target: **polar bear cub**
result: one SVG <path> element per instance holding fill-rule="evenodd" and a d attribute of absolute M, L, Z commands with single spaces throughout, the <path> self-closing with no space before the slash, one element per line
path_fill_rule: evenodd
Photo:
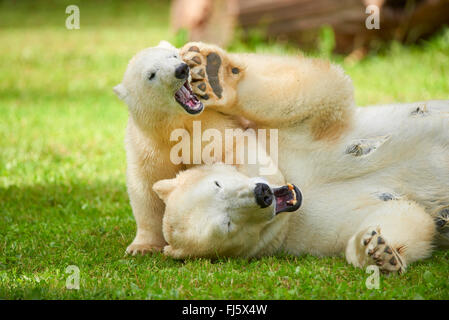
<path fill-rule="evenodd" d="M 170 147 L 174 144 L 170 140 L 170 132 L 176 128 L 185 127 L 187 121 L 203 111 L 203 105 L 192 92 L 188 84 L 189 68 L 180 58 L 177 49 L 167 42 L 163 41 L 157 46 L 145 49 L 136 54 L 129 63 L 121 83 L 114 87 L 114 91 L 119 98 L 127 104 L 129 112 L 129 118 L 126 131 L 125 142 L 127 157 L 127 187 L 133 212 L 137 225 L 137 234 L 132 244 L 127 248 L 127 252 L 132 254 L 149 252 L 162 249 L 165 244 L 161 228 L 163 209 L 163 205 L 151 189 L 152 184 L 158 180 L 175 176 L 178 171 L 185 168 L 180 164 L 173 164 L 170 160 Z"/>

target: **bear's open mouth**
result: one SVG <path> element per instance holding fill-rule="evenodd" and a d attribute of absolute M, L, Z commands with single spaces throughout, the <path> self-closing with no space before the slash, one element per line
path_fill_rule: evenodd
<path fill-rule="evenodd" d="M 203 109 L 204 108 L 202 102 L 194 95 L 192 90 L 187 80 L 182 87 L 175 93 L 175 100 L 190 114 L 196 114 L 200 113 Z"/>
<path fill-rule="evenodd" d="M 277 188 L 273 188 L 273 192 L 276 202 L 275 207 L 276 215 L 283 212 L 292 212 L 298 210 L 302 203 L 302 195 L 299 189 L 295 186 L 291 184 L 286 184 L 288 185 Z"/>

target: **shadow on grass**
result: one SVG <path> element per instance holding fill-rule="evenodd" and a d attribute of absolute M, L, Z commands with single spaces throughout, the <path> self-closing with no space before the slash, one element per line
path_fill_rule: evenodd
<path fill-rule="evenodd" d="M 103 257 L 115 254 L 114 250 L 119 251 L 122 257 L 127 244 L 133 239 L 135 231 L 135 224 L 124 184 L 101 182 L 90 183 L 78 181 L 73 181 L 63 184 L 52 184 L 25 186 L 11 186 L 7 188 L 0 188 L 1 213 L 0 218 L 0 250 L 5 254 L 0 262 L 7 266 L 13 263 L 24 264 L 32 262 L 38 257 L 43 258 L 42 263 L 51 256 L 55 258 L 66 255 L 76 257 L 77 253 L 82 254 L 94 252 Z"/>
<path fill-rule="evenodd" d="M 131 213 L 125 184 L 113 182 L 94 182 L 70 181 L 72 182 L 57 184 L 40 184 L 21 186 L 12 186 L 5 188 L 0 188 L 0 202 L 2 205 L 3 216 L 8 216 L 14 219 L 19 219 L 27 215 L 38 214 L 43 217 L 42 212 L 46 213 L 73 214 L 85 211 L 92 213 L 103 214 L 109 209 L 113 208 L 115 213 L 122 215 Z"/>

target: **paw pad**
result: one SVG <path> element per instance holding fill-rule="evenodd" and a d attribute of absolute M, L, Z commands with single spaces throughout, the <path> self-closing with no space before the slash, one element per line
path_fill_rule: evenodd
<path fill-rule="evenodd" d="M 398 273 L 404 272 L 406 267 L 401 258 L 398 250 L 393 248 L 387 244 L 388 241 L 381 235 L 380 230 L 369 230 L 365 235 L 362 240 L 362 244 L 365 248 L 365 252 L 369 260 L 371 260 L 371 263 L 377 265 L 383 273 L 399 272 Z"/>
<path fill-rule="evenodd" d="M 389 262 L 391 265 L 396 266 L 397 264 L 396 258 L 393 256 L 389 261 Z"/>
<path fill-rule="evenodd" d="M 197 46 L 193 46 L 189 48 L 188 51 L 192 52 L 196 52 L 199 53 L 200 51 L 198 47 Z"/>
<path fill-rule="evenodd" d="M 221 51 L 207 45 L 194 43 L 196 44 L 187 44 L 181 51 L 182 58 L 190 68 L 191 80 L 192 78 L 191 86 L 194 93 L 204 100 L 211 100 L 209 103 L 222 99 L 224 95 L 224 90 L 223 85 L 228 76 L 233 82 L 241 72 L 240 68 L 230 66 L 228 57 Z"/>
<path fill-rule="evenodd" d="M 440 232 L 444 232 L 444 228 L 445 229 L 449 227 L 449 208 L 444 208 L 446 209 L 441 210 L 435 219 L 435 223 L 437 227 L 437 228 Z"/>

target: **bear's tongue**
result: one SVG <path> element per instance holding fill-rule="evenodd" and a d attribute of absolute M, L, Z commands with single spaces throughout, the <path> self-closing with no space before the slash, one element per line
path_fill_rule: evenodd
<path fill-rule="evenodd" d="M 296 211 L 301 206 L 302 202 L 302 195 L 298 188 L 290 183 L 285 186 L 273 189 L 273 193 L 276 201 L 276 205 L 275 209 L 277 214 L 284 212 L 289 212 Z"/>
<path fill-rule="evenodd" d="M 203 105 L 201 101 L 194 95 L 187 81 L 186 81 L 182 87 L 175 93 L 175 100 L 190 114 L 196 114 L 200 113 L 203 109 Z"/>

